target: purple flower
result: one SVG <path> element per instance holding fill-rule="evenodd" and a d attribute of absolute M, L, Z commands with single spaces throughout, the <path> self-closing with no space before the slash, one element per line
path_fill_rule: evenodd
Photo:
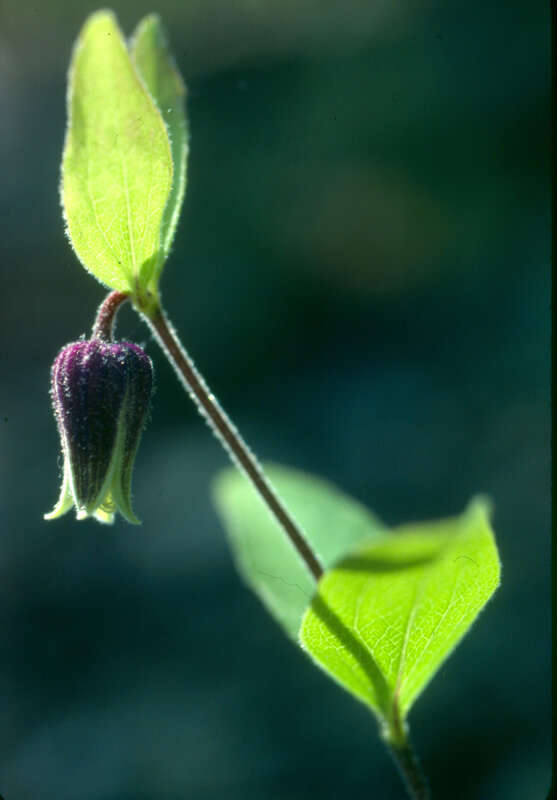
<path fill-rule="evenodd" d="M 52 400 L 64 457 L 64 473 L 62 489 L 58 503 L 45 519 L 56 519 L 75 505 L 78 520 L 93 515 L 98 521 L 112 523 L 118 510 L 130 523 L 139 523 L 131 507 L 131 478 L 134 459 L 147 416 L 152 390 L 153 373 L 151 361 L 141 348 L 129 342 L 114 343 L 94 339 L 71 343 L 62 349 L 52 367 Z"/>

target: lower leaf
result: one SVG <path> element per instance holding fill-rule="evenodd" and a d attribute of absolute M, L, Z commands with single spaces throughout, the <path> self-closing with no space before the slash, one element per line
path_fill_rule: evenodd
<path fill-rule="evenodd" d="M 303 619 L 299 637 L 301 645 L 330 676 L 372 709 L 386 728 L 386 736 L 392 740 L 403 739 L 404 719 L 413 703 L 476 618 L 499 584 L 500 568 L 498 555 L 488 516 L 486 501 L 475 500 L 460 517 L 443 521 L 405 526 L 357 547 L 322 578 L 315 596 Z"/>

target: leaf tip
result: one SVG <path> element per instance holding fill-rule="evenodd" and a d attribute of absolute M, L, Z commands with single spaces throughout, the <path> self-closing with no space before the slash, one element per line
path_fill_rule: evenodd
<path fill-rule="evenodd" d="M 113 10 L 108 8 L 101 8 L 89 15 L 86 19 L 82 27 L 81 36 L 87 31 L 94 27 L 105 25 L 117 26 L 117 19 Z"/>
<path fill-rule="evenodd" d="M 488 522 L 491 522 L 494 514 L 494 504 L 492 500 L 488 495 L 478 494 L 471 498 L 465 510 L 466 516 L 472 516 L 481 515 L 485 517 Z"/>

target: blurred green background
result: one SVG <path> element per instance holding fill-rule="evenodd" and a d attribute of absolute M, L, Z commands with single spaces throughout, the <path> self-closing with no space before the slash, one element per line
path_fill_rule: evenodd
<path fill-rule="evenodd" d="M 389 524 L 459 513 L 473 493 L 486 492 L 495 502 L 494 524 L 503 563 L 503 585 L 468 637 L 443 668 L 409 715 L 415 741 L 436 798 L 521 800 L 545 795 L 550 773 L 549 544 L 549 6 L 544 3 L 388 3 L 381 0 L 200 0 L 152 5 L 141 0 L 113 5 L 127 34 L 144 13 L 159 11 L 189 89 L 191 146 L 186 207 L 162 286 L 168 312 L 210 384 L 259 456 L 325 476 L 364 503 Z M 157 382 L 151 421 L 138 454 L 134 482 L 140 529 L 118 522 L 113 529 L 72 519 L 43 523 L 59 492 L 58 440 L 48 398 L 50 364 L 61 346 L 88 331 L 103 290 L 79 266 L 64 237 L 58 198 L 59 165 L 65 125 L 65 74 L 73 42 L 93 3 L 5 0 L 0 9 L 1 200 L 2 244 L 0 435 L 1 552 L 0 791 L 6 800 L 297 800 L 405 796 L 368 712 L 326 678 L 293 646 L 239 581 L 209 497 L 209 483 L 226 460 L 138 319 L 128 308 L 121 313 L 118 334 L 145 343 L 156 364 Z"/>

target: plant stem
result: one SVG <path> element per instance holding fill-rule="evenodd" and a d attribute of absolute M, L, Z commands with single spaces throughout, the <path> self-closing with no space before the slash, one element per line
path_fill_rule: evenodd
<path fill-rule="evenodd" d="M 281 501 L 265 475 L 256 457 L 251 451 L 208 387 L 181 343 L 176 332 L 159 305 L 155 305 L 148 312 L 140 311 L 168 358 L 185 388 L 233 461 L 246 475 L 271 513 L 287 535 L 317 582 L 323 574 L 323 569 L 317 557 L 310 547 L 302 531 Z"/>
<path fill-rule="evenodd" d="M 92 338 L 99 339 L 109 342 L 113 337 L 115 320 L 116 314 L 121 304 L 129 298 L 128 294 L 116 291 L 112 291 L 107 296 L 98 309 L 92 331 Z"/>
<path fill-rule="evenodd" d="M 298 552 L 316 581 L 323 576 L 323 567 L 309 545 L 303 532 L 281 501 L 265 475 L 260 464 L 210 390 L 182 344 L 175 330 L 158 303 L 153 303 L 148 310 L 138 308 L 175 370 L 182 384 L 235 464 L 242 470 Z M 403 779 L 412 800 L 431 800 L 429 788 L 406 732 L 396 713 L 390 736 L 386 738 L 386 743 Z M 120 300 L 113 299 L 116 309 L 126 297 Z M 96 319 L 101 318 L 102 306 Z M 95 330 L 101 324 L 96 322 Z"/>
<path fill-rule="evenodd" d="M 431 796 L 426 780 L 419 763 L 415 752 L 409 740 L 407 739 L 399 745 L 392 743 L 388 743 L 389 750 L 398 768 L 405 783 L 410 797 L 414 800 L 430 800 Z"/>

